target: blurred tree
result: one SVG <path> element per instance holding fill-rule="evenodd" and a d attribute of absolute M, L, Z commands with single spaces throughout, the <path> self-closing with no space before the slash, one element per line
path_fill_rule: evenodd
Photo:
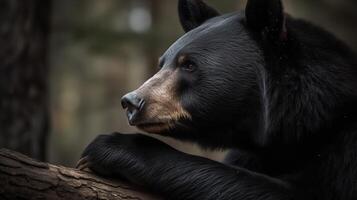
<path fill-rule="evenodd" d="M 0 0 L 0 41 L 1 45 L 0 52 L 0 147 L 6 147 L 26 154 L 37 159 L 44 160 L 46 155 L 45 149 L 48 130 L 48 103 L 47 80 L 48 75 L 47 60 L 47 44 L 49 29 L 49 19 L 50 1 L 32 0 Z"/>

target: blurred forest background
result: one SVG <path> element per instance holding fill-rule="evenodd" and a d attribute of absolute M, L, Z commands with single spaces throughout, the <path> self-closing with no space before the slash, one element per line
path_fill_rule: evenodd
<path fill-rule="evenodd" d="M 15 36 L 10 36 L 8 29 L 15 32 L 30 25 L 24 21 L 18 20 L 24 11 L 33 18 L 36 26 L 46 28 L 41 32 L 42 40 L 36 40 L 32 37 L 27 37 L 28 45 L 39 45 L 35 42 L 44 42 L 41 55 L 47 57 L 39 62 L 40 70 L 26 71 L 25 67 L 36 69 L 30 63 L 34 63 L 33 59 L 17 57 L 21 62 L 10 61 L 0 65 L 1 84 L 0 89 L 0 147 L 8 147 L 51 162 L 73 167 L 83 149 L 96 135 L 115 131 L 126 132 L 136 132 L 133 128 L 129 127 L 124 113 L 120 105 L 121 96 L 139 86 L 156 71 L 158 58 L 183 32 L 179 24 L 177 13 L 177 0 L 58 0 L 53 0 L 51 4 L 36 0 L 23 1 L 15 0 L 0 0 L 0 6 L 5 12 L 1 12 L 0 39 L 2 44 L 17 45 L 21 44 Z M 311 21 L 334 33 L 357 51 L 357 0 L 284 0 L 286 11 L 293 16 Z M 22 88 L 31 85 L 31 81 L 18 84 L 20 75 L 28 77 L 27 73 L 32 75 L 32 82 L 40 81 L 39 90 L 29 89 L 32 96 L 36 96 L 34 103 L 18 100 L 20 96 L 14 95 L 15 89 L 8 89 L 12 84 Z M 205 0 L 224 13 L 244 8 L 247 0 Z M 166 140 L 182 150 L 219 159 L 219 155 L 202 151 L 195 146 Z M 33 143 L 39 139 L 41 144 L 35 143 L 30 149 L 42 144 L 47 155 L 36 156 L 27 149 L 25 143 Z M 10 47 L 0 50 L 0 56 L 7 57 L 13 53 Z M 30 118 L 25 124 L 33 124 L 28 126 L 22 125 L 17 112 L 22 113 L 24 118 Z M 21 110 L 21 106 L 30 106 L 35 104 L 42 105 L 25 111 Z M 22 66 L 19 70 L 9 70 L 7 66 Z M 12 15 L 6 15 L 6 9 L 19 8 L 11 11 Z M 40 91 L 45 93 L 40 100 L 36 99 Z M 37 118 L 33 116 L 39 109 L 41 114 Z M 43 133 L 35 136 L 35 131 L 39 130 Z M 16 25 L 20 25 L 18 29 L 11 28 Z M 16 2 L 24 5 L 16 7 Z M 17 106 L 10 106 L 16 102 Z M 41 15 L 35 13 L 40 11 Z"/>

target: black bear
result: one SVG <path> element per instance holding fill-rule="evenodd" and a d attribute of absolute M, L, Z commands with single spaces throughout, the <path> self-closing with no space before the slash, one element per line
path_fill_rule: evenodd
<path fill-rule="evenodd" d="M 124 96 L 121 104 L 127 111 L 129 123 L 146 132 L 172 137 L 182 140 L 195 142 L 206 148 L 222 148 L 231 150 L 224 163 L 182 153 L 155 139 L 139 134 L 127 135 L 116 133 L 98 136 L 86 149 L 78 165 L 80 169 L 88 167 L 99 175 L 122 178 L 158 193 L 166 199 L 223 200 L 293 200 L 357 200 L 357 65 L 353 52 L 344 44 L 327 32 L 307 22 L 295 19 L 284 13 L 281 0 L 249 0 L 245 11 L 223 15 L 199 0 L 179 0 L 179 16 L 186 34 L 179 39 L 164 53 L 159 62 L 160 71 L 138 89 Z"/>

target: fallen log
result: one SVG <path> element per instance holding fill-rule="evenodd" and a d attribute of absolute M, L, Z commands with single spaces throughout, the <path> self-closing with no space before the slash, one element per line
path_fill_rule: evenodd
<path fill-rule="evenodd" d="M 0 149 L 0 199 L 44 199 L 57 200 L 61 199 L 70 200 L 80 200 L 84 199 L 89 200 L 93 199 L 109 200 L 107 199 L 124 200 L 158 200 L 158 198 L 130 185 L 122 182 L 104 179 L 96 176 L 90 173 L 84 172 L 78 170 L 46 163 L 38 162 L 19 153 L 4 149 Z"/>

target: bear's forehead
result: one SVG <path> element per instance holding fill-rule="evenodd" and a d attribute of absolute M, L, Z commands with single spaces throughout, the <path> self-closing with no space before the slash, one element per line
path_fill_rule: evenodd
<path fill-rule="evenodd" d="M 200 26 L 186 33 L 170 46 L 168 50 L 164 53 L 162 57 L 167 61 L 174 60 L 177 56 L 183 50 L 195 50 L 192 48 L 197 48 L 198 51 L 201 46 L 210 46 L 214 47 L 213 42 L 221 40 L 226 40 L 232 37 L 236 37 L 235 33 L 239 33 L 243 27 L 240 22 L 243 18 L 242 12 L 237 13 L 233 13 L 220 16 L 214 18 L 209 20 Z M 170 64 L 169 62 L 165 64 Z"/>

